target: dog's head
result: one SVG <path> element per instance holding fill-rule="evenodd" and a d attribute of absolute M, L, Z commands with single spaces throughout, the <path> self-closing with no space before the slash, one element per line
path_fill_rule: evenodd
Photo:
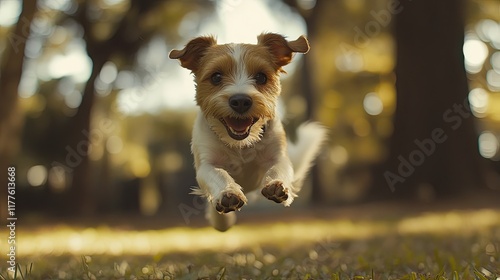
<path fill-rule="evenodd" d="M 279 76 L 280 72 L 284 72 L 282 67 L 290 62 L 295 52 L 306 53 L 309 49 L 308 41 L 302 36 L 293 41 L 287 41 L 283 36 L 272 33 L 265 33 L 258 36 L 258 44 L 230 44 L 218 45 L 214 37 L 199 37 L 192 40 L 181 50 L 172 50 L 168 56 L 173 59 L 179 59 L 182 66 L 192 71 L 195 77 L 196 87 L 196 102 L 200 107 L 211 128 L 223 142 L 233 147 L 246 147 L 260 140 L 263 132 L 263 128 L 269 120 L 275 118 L 277 101 L 281 91 Z"/>

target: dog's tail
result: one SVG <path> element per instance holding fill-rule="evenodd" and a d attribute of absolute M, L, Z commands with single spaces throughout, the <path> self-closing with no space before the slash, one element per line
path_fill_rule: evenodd
<path fill-rule="evenodd" d="M 294 172 L 294 180 L 293 185 L 295 190 L 298 191 L 301 189 L 303 182 L 306 177 L 308 172 L 312 166 L 315 159 L 318 155 L 327 137 L 327 131 L 325 127 L 318 123 L 314 122 L 307 122 L 300 125 L 297 130 L 297 139 L 294 143 L 288 142 L 288 154 L 293 166 Z"/>

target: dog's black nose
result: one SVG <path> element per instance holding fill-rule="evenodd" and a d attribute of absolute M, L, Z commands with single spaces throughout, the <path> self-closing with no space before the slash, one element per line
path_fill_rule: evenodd
<path fill-rule="evenodd" d="M 251 108 L 252 104 L 252 100 L 248 95 L 242 94 L 236 94 L 229 98 L 229 104 L 232 109 L 237 112 L 242 114 L 246 112 Z"/>

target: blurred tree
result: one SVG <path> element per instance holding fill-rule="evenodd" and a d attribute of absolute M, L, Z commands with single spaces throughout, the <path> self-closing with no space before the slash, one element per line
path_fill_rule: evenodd
<path fill-rule="evenodd" d="M 153 10 L 166 1 L 158 0 L 143 1 L 139 0 L 131 0 L 129 8 L 112 28 L 113 32 L 104 38 L 97 35 L 99 30 L 91 16 L 91 8 L 93 3 L 89 1 L 82 2 L 74 18 L 83 28 L 87 52 L 93 63 L 91 75 L 84 88 L 82 100 L 77 112 L 73 118 L 71 126 L 72 130 L 70 134 L 73 138 L 70 143 L 70 147 L 83 147 L 79 152 L 81 156 L 80 162 L 74 170 L 71 191 L 71 208 L 80 214 L 89 214 L 94 213 L 97 201 L 94 197 L 94 189 L 91 182 L 88 154 L 89 145 L 83 146 L 81 141 L 86 141 L 87 134 L 90 130 L 91 113 L 95 100 L 95 82 L 104 64 L 114 56 L 119 56 L 126 64 L 131 62 L 138 50 L 153 36 L 155 29 L 150 26 L 139 25 Z"/>
<path fill-rule="evenodd" d="M 3 53 L 2 63 L 0 67 L 1 71 L 0 80 L 0 168 L 1 172 L 0 181 L 0 186 L 7 186 L 7 168 L 12 162 L 14 157 L 19 149 L 23 118 L 19 111 L 18 104 L 18 88 L 23 69 L 26 42 L 30 35 L 30 26 L 36 11 L 36 1 L 24 0 L 22 6 L 22 10 L 16 25 L 8 36 L 9 43 Z M 6 190 L 0 193 L 0 217 L 4 218 L 6 215 Z"/>
<path fill-rule="evenodd" d="M 397 49 L 396 81 L 397 103 L 394 118 L 394 130 L 390 144 L 390 153 L 385 167 L 378 177 L 383 175 L 384 183 L 378 182 L 373 191 L 379 195 L 388 195 L 390 190 L 398 197 L 419 197 L 423 199 L 441 198 L 460 193 L 475 191 L 487 184 L 487 170 L 486 161 L 479 155 L 475 119 L 470 110 L 468 100 L 468 86 L 462 49 L 464 38 L 464 1 L 449 0 L 443 1 L 424 0 L 418 1 L 401 1 L 402 10 L 396 17 L 394 33 Z"/>
<path fill-rule="evenodd" d="M 178 25 L 187 13 L 194 10 L 201 11 L 205 8 L 212 7 L 212 3 L 203 1 L 152 0 L 145 1 L 141 0 L 131 0 L 127 2 L 129 6 L 115 21 L 109 20 L 105 13 L 92 14 L 102 7 L 95 7 L 96 3 L 89 1 L 80 2 L 77 12 L 71 17 L 82 26 L 84 33 L 83 37 L 85 41 L 87 53 L 93 63 L 91 75 L 85 85 L 82 100 L 77 112 L 73 118 L 70 126 L 72 130 L 70 134 L 73 138 L 70 142 L 70 146 L 76 148 L 83 148 L 77 151 L 81 154 L 80 162 L 73 171 L 73 176 L 70 194 L 71 208 L 79 214 L 91 214 L 95 212 L 99 199 L 95 199 L 95 195 L 111 194 L 113 192 L 98 190 L 97 187 L 110 187 L 97 184 L 90 174 L 91 170 L 88 155 L 88 147 L 81 143 L 92 141 L 91 137 L 91 117 L 95 102 L 95 83 L 105 63 L 113 60 L 119 69 L 130 68 L 134 65 L 137 53 L 143 47 L 155 36 L 163 36 L 169 39 L 178 40 Z M 106 182 L 110 179 L 105 174 L 101 174 L 99 179 Z M 108 26 L 109 33 L 103 32 L 103 23 Z M 105 173 L 110 168 L 104 168 L 101 173 Z M 101 198 L 104 202 L 107 198 Z"/>

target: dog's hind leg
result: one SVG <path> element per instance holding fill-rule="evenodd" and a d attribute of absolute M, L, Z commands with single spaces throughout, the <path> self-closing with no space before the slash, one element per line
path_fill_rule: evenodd
<path fill-rule="evenodd" d="M 222 232 L 226 231 L 233 226 L 236 222 L 236 214 L 235 212 L 231 212 L 222 214 L 218 213 L 216 209 L 209 203 L 207 203 L 206 211 L 206 215 L 205 215 L 211 226 L 217 230 Z"/>

